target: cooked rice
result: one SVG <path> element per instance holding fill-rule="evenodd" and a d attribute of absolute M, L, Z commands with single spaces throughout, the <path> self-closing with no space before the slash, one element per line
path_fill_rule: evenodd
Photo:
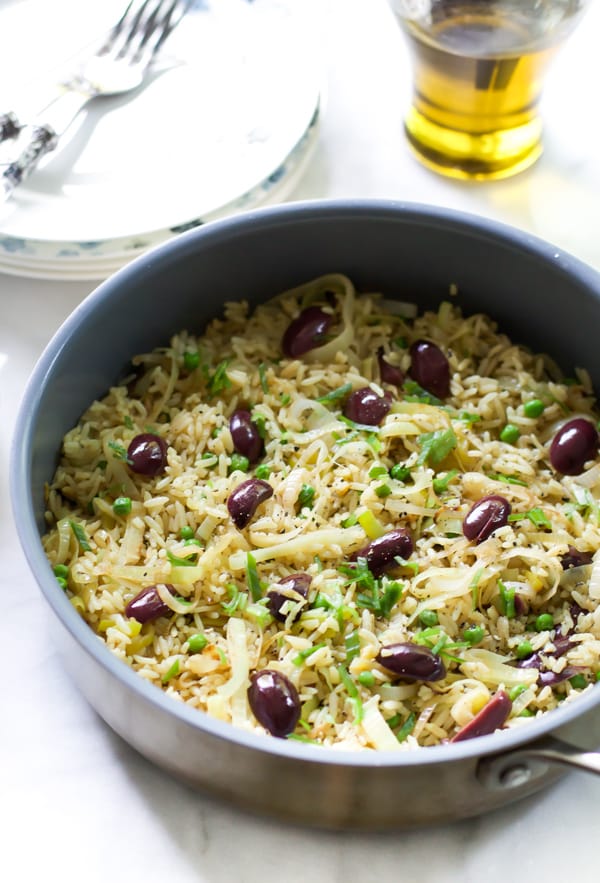
<path fill-rule="evenodd" d="M 379 295 L 357 295 L 347 278 L 329 275 L 250 310 L 245 302 L 226 304 L 224 319 L 215 319 L 199 339 L 183 331 L 167 347 L 133 358 L 133 374 L 92 405 L 65 438 L 61 462 L 46 492 L 48 532 L 44 540 L 49 562 L 68 566 L 66 594 L 112 653 L 170 696 L 237 726 L 266 733 L 250 711 L 247 695 L 250 673 L 267 668 L 283 672 L 298 690 L 303 709 L 293 737 L 348 749 L 417 748 L 450 739 L 501 689 L 514 699 L 506 728 L 517 727 L 590 689 L 600 669 L 599 563 L 563 570 L 562 558 L 571 547 L 594 554 L 600 545 L 600 467 L 591 463 L 580 477 L 561 476 L 549 465 L 548 442 L 566 418 L 586 414 L 597 424 L 592 388 L 585 370 L 566 382 L 552 360 L 515 345 L 484 314 L 465 316 L 447 301 L 435 311 L 407 319 Z M 382 391 L 376 354 L 382 346 L 388 362 L 408 371 L 410 342 L 425 338 L 438 344 L 451 364 L 451 395 L 440 407 L 417 389 L 394 391 L 396 403 L 380 425 L 367 432 L 340 419 L 343 400 L 322 404 L 317 399 L 347 384 Z M 248 407 L 264 426 L 265 452 L 259 463 L 268 465 L 273 493 L 243 531 L 234 526 L 226 504 L 231 491 L 256 470 L 229 473 L 233 448 L 228 419 L 236 408 Z M 369 608 L 363 588 L 338 568 L 370 540 L 362 525 L 372 534 L 403 525 L 411 530 L 416 548 L 409 561 L 376 584 L 381 593 L 395 580 L 403 592 L 386 617 Z M 343 318 L 336 338 L 307 357 L 282 358 L 281 335 L 303 307 L 317 301 Z M 422 643 L 442 654 L 448 675 L 436 683 L 405 683 L 374 661 L 381 646 L 406 641 Z M 247 582 L 247 552 L 253 553 L 263 590 L 290 574 L 304 571 L 312 576 L 309 598 L 296 622 L 294 603 L 284 624 L 269 616 L 266 596 L 253 601 Z M 477 545 L 463 537 L 462 520 L 475 501 L 488 494 L 500 494 L 510 502 L 514 514 L 536 511 L 540 517 L 514 520 Z M 122 456 L 133 436 L 154 430 L 168 442 L 168 466 L 163 474 L 151 479 L 131 472 Z M 126 603 L 147 585 L 156 585 L 173 614 L 143 625 L 125 615 Z M 538 685 L 538 670 L 517 667 L 517 647 L 525 641 L 544 653 L 545 669 L 559 672 L 572 665 L 581 676 L 552 687 Z M 422 457 L 423 434 L 452 428 L 457 444 L 442 462 L 432 467 Z M 523 404 L 532 398 L 542 399 L 546 409 L 537 419 L 524 416 Z M 114 515 L 112 501 L 123 494 L 133 500 L 130 515 Z M 501 442 L 498 435 L 507 422 L 521 429 L 515 444 Z M 540 613 L 551 613 L 557 628 L 538 632 L 533 624 Z M 563 656 L 553 656 L 554 640 L 570 633 L 572 646 Z M 410 479 L 394 480 L 386 471 L 399 462 L 410 468 Z M 482 641 L 472 646 L 463 639 L 465 628 L 483 627 Z M 297 505 L 303 484 L 315 489 L 312 507 Z M 201 633 L 207 642 L 202 652 L 189 652 L 188 638 Z M 508 609 L 501 593 L 507 588 L 518 596 L 517 610 Z M 435 611 L 439 622 L 427 628 L 419 617 L 423 610 Z M 202 545 L 186 545 L 179 534 L 187 526 Z M 199 352 L 197 369 L 184 368 L 184 354 Z M 171 561 L 191 556 L 192 567 Z"/>

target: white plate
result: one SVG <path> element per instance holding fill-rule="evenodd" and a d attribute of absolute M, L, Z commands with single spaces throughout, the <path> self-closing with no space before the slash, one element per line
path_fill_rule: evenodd
<path fill-rule="evenodd" d="M 79 266 L 79 273 L 94 272 L 96 267 L 117 266 L 156 243 L 226 213 L 246 209 L 273 198 L 288 177 L 299 168 L 315 138 L 321 74 L 309 46 L 311 19 L 307 8 L 290 0 L 215 0 L 197 3 L 166 45 L 160 68 L 144 88 L 134 95 L 100 99 L 80 115 L 58 147 L 0 210 L 0 269 L 41 274 Z M 52 66 L 57 74 L 56 58 L 73 55 L 73 46 L 89 44 L 117 17 L 124 0 L 107 0 L 102 4 L 81 4 L 72 0 L 23 0 L 0 7 L 0 31 L 11 48 L 0 60 L 0 110 L 30 108 L 41 93 L 42 73 Z M 6 82 L 20 83 L 29 79 L 29 87 L 12 96 Z M 10 142 L 1 147 L 0 160 L 15 148 Z M 37 62 L 37 71 L 24 63 L 24 54 Z M 68 39 L 63 24 L 71 17 Z"/>

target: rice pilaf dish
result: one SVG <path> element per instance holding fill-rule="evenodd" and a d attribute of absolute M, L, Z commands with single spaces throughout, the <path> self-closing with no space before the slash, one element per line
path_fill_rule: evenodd
<path fill-rule="evenodd" d="M 166 347 L 133 357 L 131 374 L 90 407 L 65 438 L 60 465 L 46 490 L 48 531 L 43 544 L 59 584 L 93 630 L 114 654 L 167 694 L 217 718 L 254 731 L 345 749 L 409 750 L 519 726 L 592 688 L 600 673 L 600 467 L 598 452 L 598 415 L 588 374 L 580 369 L 566 379 L 551 359 L 515 345 L 483 314 L 463 316 L 451 297 L 436 310 L 418 315 L 414 306 L 356 292 L 348 278 L 335 273 L 309 282 L 249 311 L 246 302 L 229 303 L 200 338 L 181 331 Z"/>

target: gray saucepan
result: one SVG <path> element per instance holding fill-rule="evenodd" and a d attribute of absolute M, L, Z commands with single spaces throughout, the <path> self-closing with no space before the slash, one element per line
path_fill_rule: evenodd
<path fill-rule="evenodd" d="M 286 820 L 333 828 L 383 829 L 436 823 L 479 814 L 530 794 L 556 780 L 569 765 L 600 773 L 600 756 L 591 750 L 600 744 L 600 687 L 591 688 L 579 699 L 519 728 L 459 743 L 409 752 L 346 752 L 257 735 L 236 729 L 172 699 L 115 658 L 82 620 L 57 585 L 42 549 L 44 483 L 53 475 L 62 437 L 92 401 L 123 375 L 132 355 L 166 343 L 177 330 L 201 331 L 226 300 L 246 298 L 253 304 L 321 274 L 343 271 L 362 290 L 374 290 L 430 308 L 446 297 L 451 283 L 458 287 L 457 301 L 465 312 L 485 311 L 516 341 L 553 355 L 564 367 L 586 366 L 599 389 L 600 275 L 582 263 L 528 234 L 490 221 L 438 208 L 381 201 L 346 201 L 296 204 L 256 211 L 185 233 L 134 261 L 101 285 L 75 309 L 48 345 L 30 378 L 18 419 L 11 463 L 12 496 L 17 528 L 31 569 L 50 608 L 65 666 L 93 707 L 110 726 L 141 753 L 187 783 L 242 806 Z"/>

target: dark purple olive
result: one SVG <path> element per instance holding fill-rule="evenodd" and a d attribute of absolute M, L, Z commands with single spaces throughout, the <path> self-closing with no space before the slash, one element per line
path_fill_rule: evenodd
<path fill-rule="evenodd" d="M 550 448 L 550 462 L 556 471 L 566 475 L 579 475 L 583 470 L 586 462 L 595 458 L 597 454 L 599 439 L 598 432 L 593 424 L 589 420 L 581 418 L 575 418 L 562 426 L 553 438 Z"/>
<path fill-rule="evenodd" d="M 411 365 L 409 371 L 410 376 L 424 389 L 433 395 L 441 399 L 446 398 L 450 391 L 450 366 L 447 358 L 440 348 L 432 342 L 425 340 L 418 340 L 410 346 Z"/>
<path fill-rule="evenodd" d="M 543 654 L 546 657 L 560 658 L 574 645 L 568 636 L 564 636 L 560 635 L 553 638 L 554 650 Z M 523 668 L 543 670 L 545 666 L 541 651 L 537 651 L 526 658 L 517 662 L 517 667 Z"/>
<path fill-rule="evenodd" d="M 253 673 L 250 678 L 250 685 L 247 692 L 250 707 L 257 720 L 275 737 L 284 737 L 293 732 L 300 717 L 301 705 L 297 690 L 286 676 L 275 670 L 264 669 Z"/>
<path fill-rule="evenodd" d="M 458 742 L 481 736 L 490 734 L 504 725 L 512 709 L 512 702 L 507 693 L 499 689 L 492 698 L 475 716 L 470 722 L 460 729 L 450 741 Z"/>
<path fill-rule="evenodd" d="M 235 451 L 239 454 L 246 457 L 251 464 L 256 462 L 261 456 L 263 449 L 263 441 L 261 437 L 257 426 L 251 419 L 251 415 L 249 411 L 244 409 L 237 409 L 231 416 L 229 424 L 230 431 Z"/>
<path fill-rule="evenodd" d="M 381 397 L 369 387 L 364 387 L 351 392 L 344 405 L 344 416 L 354 422 L 371 426 L 379 425 L 390 410 L 391 402 L 389 395 Z"/>
<path fill-rule="evenodd" d="M 471 508 L 463 520 L 463 534 L 468 540 L 479 543 L 487 539 L 495 530 L 506 525 L 511 511 L 511 505 L 505 498 L 499 495 L 488 495 L 477 501 Z"/>
<path fill-rule="evenodd" d="M 540 672 L 537 683 L 541 687 L 548 686 L 553 687 L 569 679 L 583 670 L 581 666 L 567 666 L 559 673 L 547 670 Z"/>
<path fill-rule="evenodd" d="M 308 573 L 296 573 L 288 576 L 279 581 L 277 585 L 282 587 L 283 591 L 273 588 L 268 591 L 269 611 L 275 619 L 281 622 L 285 622 L 287 618 L 288 614 L 282 612 L 283 605 L 290 600 L 296 604 L 300 600 L 291 594 L 286 594 L 286 592 L 293 592 L 305 599 L 307 598 L 312 578 Z M 298 610 L 293 621 L 297 620 L 301 614 L 301 610 Z"/>
<path fill-rule="evenodd" d="M 355 561 L 359 558 L 365 558 L 369 569 L 375 577 L 381 576 L 387 569 L 397 566 L 396 558 L 408 559 L 414 550 L 414 544 L 410 532 L 405 528 L 397 528 L 373 540 L 360 550 L 352 554 L 351 560 Z"/>
<path fill-rule="evenodd" d="M 143 433 L 134 437 L 127 448 L 127 457 L 131 470 L 137 473 L 148 476 L 155 476 L 164 472 L 167 462 L 167 443 L 163 438 L 151 433 Z"/>
<path fill-rule="evenodd" d="M 129 601 L 125 609 L 126 616 L 134 619 L 143 624 L 172 613 L 171 609 L 165 604 L 158 593 L 156 585 L 152 585 L 145 588 Z M 169 584 L 165 584 L 165 588 L 173 595 L 175 595 L 175 590 L 173 586 Z"/>
<path fill-rule="evenodd" d="M 227 506 L 229 513 L 237 528 L 242 529 L 247 526 L 259 505 L 273 495 L 273 488 L 269 483 L 261 479 L 252 478 L 243 482 L 234 489 L 227 500 Z"/>
<path fill-rule="evenodd" d="M 385 360 L 382 348 L 378 352 L 378 363 L 381 381 L 385 383 L 399 387 L 404 383 L 405 377 L 404 372 L 398 367 L 391 364 Z"/>
<path fill-rule="evenodd" d="M 376 661 L 382 666 L 400 678 L 411 682 L 418 681 L 430 682 L 442 679 L 446 676 L 446 668 L 440 656 L 434 653 L 428 647 L 407 642 L 383 646 L 376 657 Z"/>
<path fill-rule="evenodd" d="M 528 611 L 528 605 L 522 595 L 515 593 L 514 598 L 515 613 L 517 616 L 521 616 L 525 615 Z"/>
<path fill-rule="evenodd" d="M 321 345 L 327 332 L 333 321 L 333 316 L 325 312 L 318 306 L 312 306 L 303 310 L 290 324 L 283 335 L 282 348 L 284 355 L 290 358 L 296 358 Z"/>
<path fill-rule="evenodd" d="M 570 545 L 568 547 L 568 552 L 561 556 L 561 561 L 563 570 L 589 565 L 593 562 L 593 553 L 581 551 Z"/>

